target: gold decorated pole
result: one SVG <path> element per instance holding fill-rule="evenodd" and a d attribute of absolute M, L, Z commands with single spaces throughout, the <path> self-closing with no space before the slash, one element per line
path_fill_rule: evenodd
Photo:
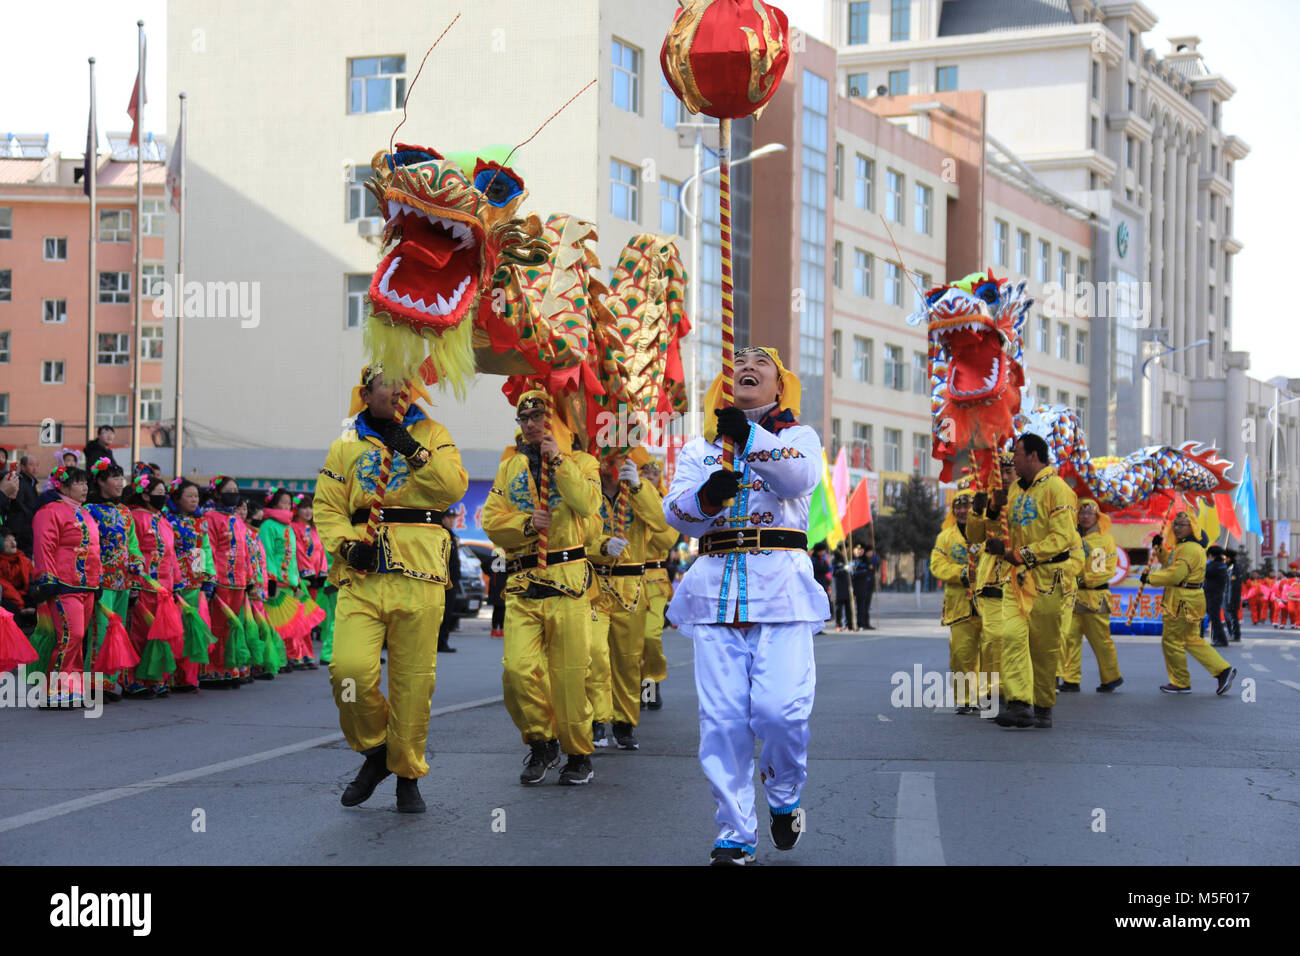
<path fill-rule="evenodd" d="M 733 259 L 731 235 L 731 197 L 730 164 L 731 120 L 723 117 L 720 121 L 720 137 L 719 160 L 720 183 L 719 204 L 721 247 L 721 282 L 722 400 L 724 407 L 734 404 L 734 320 Z M 723 466 L 729 470 L 734 468 L 734 442 L 729 438 L 723 438 Z"/>

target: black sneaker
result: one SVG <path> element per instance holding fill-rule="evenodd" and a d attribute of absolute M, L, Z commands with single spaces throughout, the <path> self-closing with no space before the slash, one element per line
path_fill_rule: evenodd
<path fill-rule="evenodd" d="M 1232 667 L 1228 667 L 1217 676 L 1218 684 L 1216 691 L 1216 695 L 1224 695 L 1231 687 L 1237 673 L 1236 669 Z"/>
<path fill-rule="evenodd" d="M 593 747 L 597 747 L 604 748 L 608 746 L 608 741 L 604 724 L 597 722 L 593 722 L 592 729 L 592 735 Z"/>
<path fill-rule="evenodd" d="M 754 863 L 754 853 L 744 848 L 736 847 L 721 847 L 715 846 L 712 850 L 710 856 L 710 866 L 742 866 Z"/>
<path fill-rule="evenodd" d="M 1026 728 L 1033 727 L 1035 722 L 1034 715 L 1028 703 L 1023 701 L 1012 700 L 993 718 L 995 723 L 999 726 L 1007 728 Z"/>
<path fill-rule="evenodd" d="M 1080 683 L 1076 682 L 1061 681 L 1057 688 L 1058 692 L 1080 692 Z"/>
<path fill-rule="evenodd" d="M 1095 688 L 1096 692 L 1103 693 L 1110 693 L 1124 683 L 1122 676 L 1113 681 L 1102 684 Z"/>
<path fill-rule="evenodd" d="M 796 808 L 791 811 L 783 813 L 771 812 L 770 833 L 774 845 L 778 850 L 785 851 L 793 849 L 800 839 L 805 826 L 805 815 L 802 809 Z"/>
<path fill-rule="evenodd" d="M 355 779 L 349 784 L 341 798 L 341 803 L 345 806 L 356 806 L 366 801 L 373 793 L 378 784 L 392 772 L 386 767 L 386 743 L 368 752 L 362 768 Z"/>
<path fill-rule="evenodd" d="M 653 695 L 646 706 L 649 710 L 656 711 L 660 710 L 663 706 L 660 682 L 655 682 Z"/>
<path fill-rule="evenodd" d="M 397 811 L 403 813 L 426 813 L 426 805 L 419 792 L 417 778 L 403 778 L 399 777 L 397 784 Z"/>
<path fill-rule="evenodd" d="M 1051 729 L 1052 725 L 1052 708 L 1035 706 L 1033 709 L 1033 727 L 1041 729 Z"/>
<path fill-rule="evenodd" d="M 560 773 L 559 781 L 561 785 L 575 786 L 589 784 L 594 778 L 594 772 L 589 755 L 569 755 L 566 765 Z"/>
<path fill-rule="evenodd" d="M 557 739 L 548 741 L 529 741 L 530 752 L 525 759 L 525 768 L 520 775 L 520 783 L 524 785 L 535 785 L 544 781 L 547 771 L 559 764 L 560 752 Z"/>
<path fill-rule="evenodd" d="M 979 708 L 968 704 L 965 704 L 956 706 L 955 713 L 957 715 L 967 715 L 977 713 L 979 712 Z"/>
<path fill-rule="evenodd" d="M 639 743 L 635 737 L 633 724 L 617 721 L 613 723 L 613 733 L 619 749 L 630 750 L 635 750 L 639 749 Z"/>

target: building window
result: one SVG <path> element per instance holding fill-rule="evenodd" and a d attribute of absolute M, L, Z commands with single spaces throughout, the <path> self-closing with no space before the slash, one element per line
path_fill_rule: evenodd
<path fill-rule="evenodd" d="M 5 240 L 12 239 L 13 217 L 13 212 L 12 207 L 0 207 L 0 240 Z"/>
<path fill-rule="evenodd" d="M 874 258 L 871 254 L 859 249 L 854 249 L 854 291 L 858 296 L 871 297 L 873 284 Z"/>
<path fill-rule="evenodd" d="M 914 228 L 917 233 L 925 235 L 932 235 L 932 189 L 917 182 L 914 186 Z"/>
<path fill-rule="evenodd" d="M 930 434 L 913 432 L 913 472 L 921 476 L 928 476 L 930 468 L 932 442 Z"/>
<path fill-rule="evenodd" d="M 1044 282 L 1048 281 L 1050 272 L 1050 243 L 1045 240 L 1038 240 L 1038 253 L 1036 277 L 1039 282 Z"/>
<path fill-rule="evenodd" d="M 902 430 L 885 428 L 883 432 L 884 436 L 884 455 L 883 470 L 897 472 L 901 471 L 901 456 Z"/>
<path fill-rule="evenodd" d="M 842 257 L 843 247 L 841 241 L 836 240 L 833 245 L 833 285 L 837 288 L 842 288 Z"/>
<path fill-rule="evenodd" d="M 143 204 L 141 221 L 143 234 L 147 236 L 160 236 L 164 235 L 166 207 L 165 201 L 161 199 L 144 199 Z"/>
<path fill-rule="evenodd" d="M 142 274 L 141 286 L 144 297 L 155 298 L 163 296 L 163 286 L 165 282 L 164 265 L 160 263 L 146 263 L 141 266 Z"/>
<path fill-rule="evenodd" d="M 46 360 L 42 362 L 41 377 L 42 384 L 63 384 L 65 375 L 64 362 L 61 360 Z"/>
<path fill-rule="evenodd" d="M 866 210 L 874 210 L 874 161 L 859 154 L 856 156 L 855 171 L 855 204 L 859 208 Z"/>
<path fill-rule="evenodd" d="M 9 412 L 9 397 L 8 393 L 0 393 L 0 426 L 4 426 L 9 424 L 8 420 Z"/>
<path fill-rule="evenodd" d="M 130 210 L 99 210 L 99 231 L 98 240 L 104 242 L 128 242 L 132 240 L 132 214 Z"/>
<path fill-rule="evenodd" d="M 898 306 L 902 306 L 902 269 L 895 263 L 887 261 L 885 267 L 885 300 L 886 304 Z"/>
<path fill-rule="evenodd" d="M 1038 319 L 1038 337 L 1037 346 L 1039 351 L 1045 354 L 1049 353 L 1050 347 L 1050 322 L 1046 317 L 1040 316 Z"/>
<path fill-rule="evenodd" d="M 930 388 L 928 366 L 926 353 L 914 351 L 912 369 L 912 390 L 914 394 L 925 395 L 929 393 Z"/>
<path fill-rule="evenodd" d="M 615 160 L 611 160 L 610 186 L 611 190 L 611 213 L 619 218 L 630 221 L 638 221 L 639 168 L 635 166 Z"/>
<path fill-rule="evenodd" d="M 1137 34 L 1131 30 L 1128 33 L 1128 59 L 1133 60 L 1137 59 Z"/>
<path fill-rule="evenodd" d="M 383 217 L 377 200 L 363 185 L 371 178 L 372 170 L 369 166 L 355 165 L 351 167 L 349 179 L 346 185 L 346 204 L 345 221 L 352 222 L 362 218 Z"/>
<path fill-rule="evenodd" d="M 12 270 L 0 270 L 0 302 L 8 302 L 12 300 Z"/>
<path fill-rule="evenodd" d="M 1099 122 L 1096 116 L 1090 118 L 1089 135 L 1089 147 L 1094 150 L 1098 149 L 1099 135 Z"/>
<path fill-rule="evenodd" d="M 639 70 L 641 58 L 641 50 L 617 39 L 613 39 L 611 56 L 612 64 L 612 101 L 616 107 L 634 113 L 639 112 Z"/>
<path fill-rule="evenodd" d="M 1080 257 L 1076 260 L 1077 264 L 1077 274 L 1080 281 L 1083 282 L 1089 281 L 1090 271 L 1090 260 Z"/>
<path fill-rule="evenodd" d="M 1028 276 L 1029 272 L 1030 236 L 1028 232 L 1021 230 L 1017 230 L 1016 269 L 1017 273 Z"/>
<path fill-rule="evenodd" d="M 1136 165 L 1136 143 L 1132 136 L 1125 136 L 1125 164 L 1127 168 L 1134 169 Z"/>
<path fill-rule="evenodd" d="M 1086 432 L 1087 426 L 1087 398 L 1079 394 L 1076 398 L 1076 409 L 1078 421 L 1081 430 Z"/>
<path fill-rule="evenodd" d="M 1209 315 L 1213 316 L 1215 312 L 1216 289 L 1215 285 L 1211 284 L 1208 290 L 1208 296 L 1207 307 Z"/>
<path fill-rule="evenodd" d="M 851 467 L 868 470 L 872 468 L 872 447 L 873 441 L 871 425 L 858 422 L 854 422 L 852 426 L 852 441 L 849 458 Z"/>
<path fill-rule="evenodd" d="M 869 42 L 869 20 L 870 2 L 850 2 L 848 14 L 848 44 L 852 45 L 859 44 L 865 44 Z"/>
<path fill-rule="evenodd" d="M 62 423 L 54 422 L 51 428 L 43 427 L 39 428 L 40 438 L 40 445 L 44 447 L 58 447 L 63 445 L 63 427 Z"/>
<path fill-rule="evenodd" d="M 1135 107 L 1135 96 L 1136 84 L 1132 81 L 1126 82 L 1126 110 L 1132 111 Z"/>
<path fill-rule="evenodd" d="M 846 95 L 851 98 L 865 98 L 870 96 L 869 73 L 848 73 L 846 81 Z"/>
<path fill-rule="evenodd" d="M 831 418 L 831 439 L 830 456 L 832 460 L 837 459 L 841 444 L 841 420 L 838 418 Z"/>
<path fill-rule="evenodd" d="M 1063 322 L 1058 322 L 1057 331 L 1057 343 L 1056 358 L 1063 360 L 1068 360 L 1069 354 L 1070 331 L 1068 325 Z"/>
<path fill-rule="evenodd" d="M 910 41 L 910 0 L 891 0 L 891 13 L 890 18 L 891 42 Z"/>
<path fill-rule="evenodd" d="M 882 383 L 886 387 L 899 391 L 906 390 L 906 367 L 904 363 L 904 356 L 902 347 L 885 344 L 884 349 L 883 378 Z"/>
<path fill-rule="evenodd" d="M 905 222 L 904 215 L 903 195 L 905 178 L 903 174 L 891 169 L 887 169 L 886 219 L 901 224 Z"/>
<path fill-rule="evenodd" d="M 1058 258 L 1057 281 L 1060 286 L 1065 287 L 1070 268 L 1070 256 L 1069 251 L 1061 248 L 1058 252 Z"/>
<path fill-rule="evenodd" d="M 97 333 L 97 365 L 124 365 L 130 362 L 130 336 L 126 333 Z"/>
<path fill-rule="evenodd" d="M 1057 395 L 1057 404 L 1067 407 L 1070 407 L 1070 396 L 1068 392 L 1063 390 L 1058 390 Z"/>
<path fill-rule="evenodd" d="M 1076 330 L 1075 335 L 1075 359 L 1076 363 L 1083 366 L 1087 366 L 1089 361 L 1088 356 L 1088 333 L 1083 330 Z"/>
<path fill-rule="evenodd" d="M 936 67 L 936 91 L 940 92 L 954 90 L 958 90 L 958 67 L 955 65 Z"/>
<path fill-rule="evenodd" d="M 801 77 L 802 137 L 800 172 L 803 187 L 800 211 L 798 266 L 798 284 L 805 290 L 804 307 L 798 318 L 799 330 L 797 344 L 799 374 L 803 377 L 806 400 L 803 413 L 809 422 L 825 422 L 823 384 L 826 371 L 825 351 L 830 329 L 825 291 L 825 278 L 830 266 L 826 260 L 832 244 L 828 226 L 827 194 L 832 161 L 829 117 L 833 104 L 831 83 L 812 71 L 804 70 Z"/>
<path fill-rule="evenodd" d="M 99 272 L 99 282 L 98 303 L 103 304 L 126 304 L 130 302 L 131 288 L 131 274 L 127 272 Z"/>
<path fill-rule="evenodd" d="M 1043 406 L 1050 405 L 1050 391 L 1048 387 L 1040 385 L 1036 389 L 1036 399 L 1038 404 Z"/>
<path fill-rule="evenodd" d="M 105 395 L 96 395 L 96 409 L 95 414 L 96 426 L 106 426 L 121 427 L 129 424 L 129 404 L 130 396 L 126 394 L 115 394 Z"/>
<path fill-rule="evenodd" d="M 1209 207 L 1210 211 L 1210 221 L 1217 221 L 1218 209 L 1218 203 L 1219 197 L 1213 193 L 1210 197 L 1210 203 Z"/>
<path fill-rule="evenodd" d="M 995 220 L 994 224 L 993 249 L 993 257 L 994 265 L 1005 267 L 1008 263 L 1008 250 L 1009 224 L 1000 220 Z"/>
<path fill-rule="evenodd" d="M 832 335 L 832 372 L 837 377 L 841 377 L 842 334 L 840 330 L 833 330 Z"/>
<path fill-rule="evenodd" d="M 683 234 L 681 219 L 681 211 L 679 202 L 682 184 L 667 178 L 661 177 L 659 181 L 659 192 L 660 232 L 670 235 L 679 235 Z"/>
<path fill-rule="evenodd" d="M 675 130 L 678 123 L 685 121 L 684 106 L 673 91 L 666 78 L 661 74 L 661 125 L 670 130 Z"/>
<path fill-rule="evenodd" d="M 43 257 L 45 261 L 67 261 L 67 241 L 66 237 L 48 237 L 44 239 L 44 246 Z"/>
<path fill-rule="evenodd" d="M 1220 126 L 1221 104 L 1217 99 L 1212 102 L 1212 124 L 1216 129 Z"/>
<path fill-rule="evenodd" d="M 61 324 L 66 322 L 67 314 L 67 302 L 63 299 L 45 299 L 42 304 L 42 314 L 43 322 L 53 324 Z"/>
<path fill-rule="evenodd" d="M 404 102 L 406 86 L 405 69 L 405 56 L 390 56 L 349 59 L 349 100 L 348 113 L 355 114 L 385 111 L 400 108 Z"/>
<path fill-rule="evenodd" d="M 141 330 L 140 342 L 141 346 L 140 355 L 141 360 L 161 360 L 163 356 L 164 338 L 162 325 L 142 325 Z"/>
<path fill-rule="evenodd" d="M 873 340 L 854 335 L 853 379 L 859 382 L 872 383 L 872 364 Z"/>
<path fill-rule="evenodd" d="M 1093 60 L 1091 63 L 1091 95 L 1094 100 L 1100 100 L 1100 75 L 1101 69 L 1099 61 Z"/>
<path fill-rule="evenodd" d="M 890 96 L 899 95 L 907 95 L 909 87 L 909 72 L 906 68 L 902 70 L 889 71 L 888 76 L 888 90 Z"/>
<path fill-rule="evenodd" d="M 844 152 L 842 144 L 837 143 L 835 148 L 834 161 L 834 195 L 838 198 L 843 198 L 843 177 L 842 173 L 844 157 Z"/>
<path fill-rule="evenodd" d="M 0 364 L 8 364 L 10 360 L 10 331 L 0 331 Z"/>
<path fill-rule="evenodd" d="M 368 291 L 371 280 L 371 274 L 351 274 L 346 276 L 345 309 L 345 329 L 360 329 L 366 314 L 366 306 L 365 297 Z"/>
<path fill-rule="evenodd" d="M 139 393 L 140 397 L 139 415 L 141 422 L 159 422 L 162 417 L 162 388 L 142 388 Z"/>
<path fill-rule="evenodd" d="M 916 281 L 912 284 L 913 300 L 912 311 L 916 314 L 925 310 L 926 306 L 924 298 L 924 294 L 931 286 L 931 275 L 924 273 L 920 273 L 916 277 Z"/>

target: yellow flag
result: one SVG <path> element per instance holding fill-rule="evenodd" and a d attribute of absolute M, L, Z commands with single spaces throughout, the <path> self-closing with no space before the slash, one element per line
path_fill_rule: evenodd
<path fill-rule="evenodd" d="M 1216 507 L 1212 504 L 1207 503 L 1205 499 L 1199 499 L 1198 504 L 1198 523 L 1202 531 L 1204 531 L 1211 545 L 1216 544 L 1221 533 L 1221 528 Z"/>

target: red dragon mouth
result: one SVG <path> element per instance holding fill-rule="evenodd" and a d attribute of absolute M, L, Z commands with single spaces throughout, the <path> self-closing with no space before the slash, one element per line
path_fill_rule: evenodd
<path fill-rule="evenodd" d="M 1004 352 L 1002 334 L 997 328 L 981 318 L 963 317 L 951 320 L 949 324 L 935 323 L 934 334 L 943 342 L 949 353 L 951 374 L 948 392 L 951 399 L 958 404 L 973 404 L 991 400 L 1006 387 L 1009 368 L 1009 362 Z"/>
<path fill-rule="evenodd" d="M 375 311 L 387 313 L 419 328 L 447 329 L 462 321 L 478 295 L 481 272 L 481 228 L 475 220 L 446 209 L 432 209 L 400 191 L 391 188 L 385 195 L 388 211 L 388 231 L 400 230 L 400 240 L 375 272 L 369 294 Z"/>

